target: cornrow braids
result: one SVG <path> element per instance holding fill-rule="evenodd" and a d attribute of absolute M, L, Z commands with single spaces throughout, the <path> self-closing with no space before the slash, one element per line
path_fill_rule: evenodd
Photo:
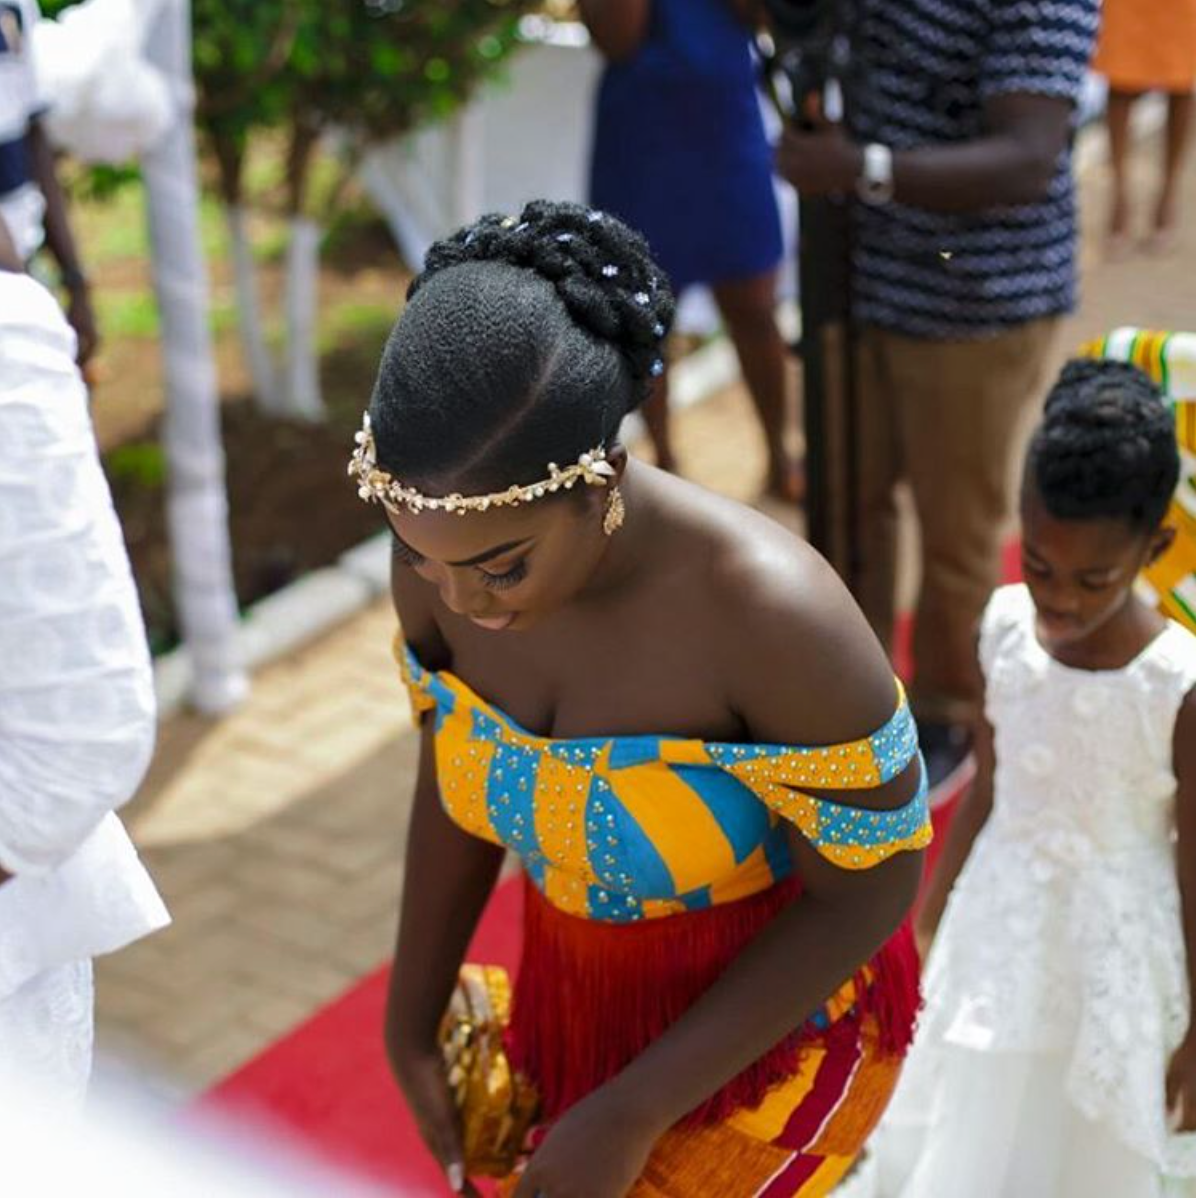
<path fill-rule="evenodd" d="M 1027 478 L 1035 483 L 1049 512 L 1061 519 L 1119 518 L 1143 532 L 1154 531 L 1165 515 L 1178 480 L 1180 465 L 1173 418 L 1158 388 L 1142 371 L 1126 363 L 1102 360 L 1073 360 L 1066 365 L 1046 402 L 1044 418 L 1033 436 L 1027 462 Z"/>
<path fill-rule="evenodd" d="M 672 321 L 675 299 L 642 237 L 614 218 L 577 204 L 534 201 L 516 217 L 487 216 L 434 245 L 408 291 L 409 304 L 395 325 L 383 355 L 370 407 L 380 466 L 405 482 L 436 489 L 492 490 L 542 477 L 548 462 L 571 463 L 583 452 L 615 443 L 622 419 L 642 402 L 663 366 L 663 342 Z"/>

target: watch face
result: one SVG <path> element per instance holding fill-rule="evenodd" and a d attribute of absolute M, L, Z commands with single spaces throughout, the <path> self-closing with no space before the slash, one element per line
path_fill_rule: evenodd
<path fill-rule="evenodd" d="M 857 189 L 859 198 L 866 203 L 877 204 L 887 202 L 892 196 L 892 155 L 888 148 L 877 144 L 870 144 L 865 147 L 863 169 Z"/>

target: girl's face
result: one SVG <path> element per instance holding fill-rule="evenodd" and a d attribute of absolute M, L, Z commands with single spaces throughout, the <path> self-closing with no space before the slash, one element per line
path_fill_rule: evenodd
<path fill-rule="evenodd" d="M 1107 630 L 1113 620 L 1130 606 L 1134 581 L 1139 572 L 1167 548 L 1172 534 L 1165 528 L 1146 534 L 1119 518 L 1063 519 L 1051 516 L 1035 487 L 1025 486 L 1021 505 L 1023 574 L 1036 608 L 1039 639 L 1049 651 L 1074 646 Z"/>
<path fill-rule="evenodd" d="M 602 513 L 611 487 L 591 487 L 580 483 L 572 492 L 517 507 L 503 507 L 460 515 L 442 512 L 386 513 L 395 538 L 394 559 L 436 587 L 443 606 L 483 628 L 496 632 L 529 628 L 580 594 L 594 574 L 610 540 L 602 532 Z"/>

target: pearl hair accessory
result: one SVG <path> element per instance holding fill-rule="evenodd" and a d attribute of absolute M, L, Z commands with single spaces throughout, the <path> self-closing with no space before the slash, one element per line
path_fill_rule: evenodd
<path fill-rule="evenodd" d="M 368 412 L 363 415 L 363 427 L 355 436 L 356 447 L 348 464 L 348 474 L 357 480 L 359 497 L 367 502 L 378 502 L 396 515 L 404 508 L 414 514 L 426 511 L 445 511 L 463 515 L 471 511 L 486 511 L 493 507 L 518 506 L 573 487 L 580 481 L 586 485 L 605 487 L 616 474 L 615 468 L 607 461 L 605 447 L 600 447 L 581 455 L 576 463 L 562 469 L 555 462 L 548 465 L 548 478 L 526 485 L 514 485 L 503 491 L 477 496 L 466 496 L 456 493 L 440 497 L 427 496 L 413 488 L 407 487 L 377 465 L 375 442 Z"/>

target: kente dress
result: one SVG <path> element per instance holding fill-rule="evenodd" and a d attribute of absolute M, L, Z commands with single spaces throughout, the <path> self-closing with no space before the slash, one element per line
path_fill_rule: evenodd
<path fill-rule="evenodd" d="M 826 859 L 845 869 L 864 869 L 929 842 L 930 826 L 924 789 L 899 810 L 873 811 L 818 799 L 802 788 L 868 791 L 901 774 L 917 753 L 916 728 L 902 693 L 895 687 L 895 715 L 872 736 L 850 744 L 808 747 L 716 743 L 662 736 L 553 739 L 532 735 L 450 673 L 427 671 L 400 640 L 395 649 L 418 716 L 435 719 L 435 755 L 441 799 L 449 816 L 466 832 L 515 851 L 528 877 L 523 956 L 515 989 L 509 1048 L 514 1062 L 535 1082 L 547 1123 L 623 1068 L 690 1006 L 780 908 L 800 895 L 783 821 L 792 821 Z M 826 1194 L 842 1177 L 886 1105 L 911 1036 L 918 998 L 916 953 L 905 928 L 817 1011 L 794 1011 L 794 1031 L 659 1140 L 633 1198 L 805 1198 Z"/>
<path fill-rule="evenodd" d="M 1024 585 L 997 590 L 981 623 L 980 654 L 986 677 L 986 711 L 997 737 L 994 805 L 953 890 L 927 964 L 925 1007 L 903 1076 L 876 1142 L 880 1198 L 1196 1198 L 1196 1134 L 1173 1134 L 1167 1127 L 1164 1078 L 1171 1055 L 1187 1030 L 1190 1004 L 1176 867 L 1173 735 L 1179 706 L 1196 683 L 1196 637 L 1173 622 L 1123 670 L 1072 669 L 1054 660 L 1036 640 L 1034 605 Z"/>

